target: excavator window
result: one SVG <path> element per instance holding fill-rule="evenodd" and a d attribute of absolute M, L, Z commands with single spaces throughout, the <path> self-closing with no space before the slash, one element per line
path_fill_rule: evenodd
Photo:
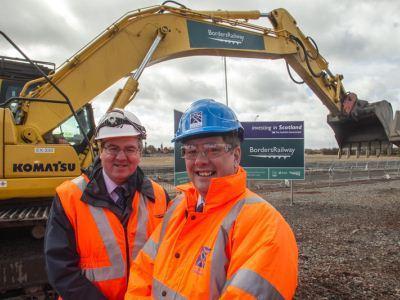
<path fill-rule="evenodd" d="M 1 80 L 0 97 L 0 104 L 11 98 L 19 96 L 22 89 L 26 82 L 24 81 L 5 80 Z M 27 91 L 28 93 L 33 89 L 37 86 L 36 85 L 32 85 Z"/>
<path fill-rule="evenodd" d="M 57 127 L 44 135 L 45 143 L 54 144 L 69 144 L 73 146 L 78 153 L 80 153 L 87 147 L 84 136 L 80 130 L 77 122 L 73 115 Z M 90 139 L 93 135 L 95 126 L 93 117 L 92 108 L 90 104 L 83 106 L 83 108 L 77 112 L 77 116 L 79 121 L 82 126 L 85 133 Z"/>
<path fill-rule="evenodd" d="M 0 56 L 0 104 L 5 102 L 8 99 L 14 97 L 18 97 L 25 83 L 31 80 L 41 77 L 41 74 L 24 59 L 8 57 L 4 56 Z M 37 65 L 45 74 L 49 74 L 55 71 L 55 64 L 48 62 L 34 61 Z M 28 93 L 38 85 L 33 85 L 27 90 L 27 94 Z"/>

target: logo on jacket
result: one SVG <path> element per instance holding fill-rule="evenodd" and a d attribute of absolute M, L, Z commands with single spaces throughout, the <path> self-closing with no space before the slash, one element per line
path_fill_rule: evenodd
<path fill-rule="evenodd" d="M 194 112 L 190 114 L 190 128 L 197 128 L 202 126 L 202 112 Z"/>
<path fill-rule="evenodd" d="M 206 260 L 208 255 L 211 251 L 211 248 L 204 246 L 202 248 L 201 246 L 200 252 L 196 260 L 194 272 L 200 275 L 202 275 L 202 272 L 205 267 Z"/>

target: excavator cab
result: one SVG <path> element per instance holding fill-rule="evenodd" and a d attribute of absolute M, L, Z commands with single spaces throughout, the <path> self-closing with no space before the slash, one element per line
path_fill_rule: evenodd
<path fill-rule="evenodd" d="M 5 56 L 0 56 L 0 104 L 4 103 L 9 99 L 14 97 L 18 97 L 26 82 L 36 79 L 41 76 L 26 60 L 17 58 L 13 58 Z M 39 68 L 46 74 L 54 73 L 55 69 L 55 64 L 50 62 L 34 61 Z M 31 90 L 36 87 L 33 85 L 29 88 Z"/>
<path fill-rule="evenodd" d="M 42 135 L 37 134 L 36 128 L 27 126 L 17 131 L 15 125 L 24 123 L 24 118 L 20 117 L 24 110 L 24 105 L 38 101 L 51 108 L 61 103 L 46 99 L 30 99 L 18 97 L 28 81 L 32 83 L 26 90 L 25 94 L 35 90 L 43 81 L 39 79 L 43 76 L 27 60 L 1 56 L 0 61 L 0 123 L 4 130 L 0 136 L 0 184 L 7 188 L 7 193 L 3 193 L 4 189 L 0 189 L 0 200 L 13 198 L 11 207 L 19 211 L 16 199 L 20 199 L 26 206 L 27 198 L 47 199 L 50 195 L 54 194 L 54 187 L 67 179 L 81 175 L 81 166 L 88 166 L 92 160 L 88 140 L 94 135 L 95 123 L 91 104 L 87 103 L 81 108 L 76 111 L 75 115 L 63 120 L 52 128 Z M 48 75 L 54 72 L 55 65 L 47 62 L 33 61 L 44 74 Z M 11 210 L 3 216 L 0 210 L 0 226 L 16 220 L 13 219 L 8 220 L 6 216 L 12 216 L 15 212 Z M 48 121 L 47 116 L 42 114 L 41 117 L 44 123 Z M 63 106 L 67 106 L 67 102 L 61 102 Z M 22 224 L 21 220 L 17 220 Z"/>

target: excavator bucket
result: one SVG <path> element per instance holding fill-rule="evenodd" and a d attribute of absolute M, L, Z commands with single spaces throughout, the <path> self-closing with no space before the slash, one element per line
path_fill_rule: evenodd
<path fill-rule="evenodd" d="M 364 100 L 358 100 L 354 102 L 348 117 L 328 115 L 327 120 L 328 124 L 332 127 L 339 147 L 339 157 L 342 150 L 347 150 L 347 155 L 351 155 L 354 148 L 357 156 L 364 152 L 367 157 L 371 154 L 376 154 L 377 156 L 386 151 L 389 156 L 392 151 L 392 142 L 400 147 L 400 140 L 394 141 L 391 137 L 393 129 L 393 112 L 391 104 L 385 100 L 377 102 L 371 103 Z"/>
<path fill-rule="evenodd" d="M 390 132 L 390 142 L 391 142 L 399 147 L 400 147 L 400 111 L 396 111 L 395 116 Z"/>

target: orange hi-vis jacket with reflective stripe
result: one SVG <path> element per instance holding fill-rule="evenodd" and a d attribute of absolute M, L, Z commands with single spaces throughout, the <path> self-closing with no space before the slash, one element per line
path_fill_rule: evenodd
<path fill-rule="evenodd" d="M 298 263 L 298 251 L 294 235 L 286 221 L 268 202 L 246 188 L 246 173 L 241 167 L 235 175 L 212 179 L 206 198 L 203 212 L 195 212 L 198 195 L 192 183 L 178 188 L 184 193 L 175 199 L 165 215 L 162 225 L 157 228 L 138 255 L 131 268 L 127 293 L 125 299 L 144 299 L 148 298 L 163 299 L 291 299 L 294 295 L 297 285 Z"/>
<path fill-rule="evenodd" d="M 77 251 L 80 258 L 79 264 L 83 274 L 109 299 L 123 299 L 127 285 L 127 273 L 129 269 L 128 264 L 133 261 L 139 251 L 145 243 L 150 235 L 161 221 L 166 209 L 166 197 L 163 188 L 155 182 L 151 181 L 155 197 L 155 202 L 147 201 L 142 193 L 136 192 L 132 201 L 132 212 L 129 218 L 126 231 L 116 215 L 107 209 L 90 205 L 80 200 L 88 181 L 87 177 L 83 175 L 71 181 L 66 181 L 56 189 L 65 212 L 75 232 Z"/>

